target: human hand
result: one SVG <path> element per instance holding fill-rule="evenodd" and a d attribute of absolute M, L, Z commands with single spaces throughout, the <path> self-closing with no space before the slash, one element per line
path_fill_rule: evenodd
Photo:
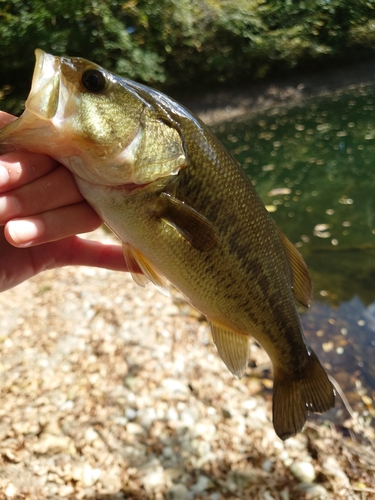
<path fill-rule="evenodd" d="M 92 231 L 100 226 L 102 221 L 81 195 L 70 172 L 63 166 L 48 156 L 29 152 L 12 152 L 0 156 L 0 293 L 45 270 L 70 265 L 94 266 L 114 270 L 127 271 L 121 245 L 108 245 L 79 238 L 77 234 Z M 15 117 L 0 111 L 0 128 L 12 121 Z"/>

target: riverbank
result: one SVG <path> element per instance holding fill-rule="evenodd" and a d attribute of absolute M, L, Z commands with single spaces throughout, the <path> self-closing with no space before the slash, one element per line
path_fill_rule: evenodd
<path fill-rule="evenodd" d="M 241 84 L 230 89 L 218 89 L 212 92 L 206 92 L 192 96 L 187 94 L 175 95 L 174 97 L 195 113 L 207 124 L 214 125 L 228 119 L 240 116 L 247 113 L 260 113 L 272 107 L 283 105 L 291 106 L 302 102 L 307 99 L 352 86 L 366 85 L 375 83 L 375 61 L 369 60 L 347 65 L 329 67 L 313 72 L 290 72 L 278 79 L 267 79 L 257 82 L 252 82 L 248 84 Z"/>

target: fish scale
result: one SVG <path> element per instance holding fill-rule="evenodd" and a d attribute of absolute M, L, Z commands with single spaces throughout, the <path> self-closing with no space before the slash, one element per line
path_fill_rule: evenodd
<path fill-rule="evenodd" d="M 82 58 L 59 58 L 38 50 L 32 86 L 24 114 L 0 132 L 1 152 L 22 149 L 49 154 L 70 169 L 82 194 L 106 224 L 123 242 L 124 256 L 136 282 L 144 286 L 150 280 L 163 291 L 167 280 L 182 292 L 192 305 L 205 314 L 211 326 L 214 343 L 225 364 L 236 376 L 241 377 L 247 368 L 250 336 L 254 337 L 266 350 L 272 361 L 274 375 L 273 420 L 276 433 L 284 440 L 301 430 L 310 411 L 324 412 L 334 405 L 334 391 L 317 357 L 306 344 L 294 299 L 307 306 L 311 297 L 312 285 L 306 265 L 297 250 L 277 228 L 249 180 L 233 157 L 201 121 L 176 102 L 158 91 L 117 76 Z"/>

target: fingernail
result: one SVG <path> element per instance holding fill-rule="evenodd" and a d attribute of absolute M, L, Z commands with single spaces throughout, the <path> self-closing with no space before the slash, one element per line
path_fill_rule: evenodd
<path fill-rule="evenodd" d="M 43 233 L 44 229 L 44 225 L 42 221 L 38 220 L 13 220 L 8 223 L 8 232 L 15 244 L 22 246 L 27 246 L 31 245 L 33 241 Z"/>
<path fill-rule="evenodd" d="M 9 182 L 9 173 L 7 169 L 2 165 L 0 165 L 0 187 L 4 186 L 5 185 Z"/>

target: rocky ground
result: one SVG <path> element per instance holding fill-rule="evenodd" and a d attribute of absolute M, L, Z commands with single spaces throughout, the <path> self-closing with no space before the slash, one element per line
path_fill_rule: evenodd
<path fill-rule="evenodd" d="M 370 440 L 374 435 L 356 422 L 347 423 L 350 435 L 345 437 L 329 420 L 310 421 L 304 432 L 284 443 L 276 437 L 271 422 L 271 383 L 267 357 L 255 343 L 251 347 L 251 368 L 242 380 L 235 379 L 224 366 L 211 342 L 208 326 L 202 317 L 188 306 L 175 291 L 167 298 L 150 285 L 140 289 L 127 274 L 81 267 L 49 271 L 0 296 L 1 353 L 0 374 L 1 405 L 0 410 L 0 499 L 157 499 L 181 500 L 196 499 L 252 499 L 256 500 L 325 499 L 367 500 L 375 497 L 375 452 Z M 107 233 L 100 229 L 94 236 L 100 240 L 108 239 Z"/>
<path fill-rule="evenodd" d="M 162 296 L 152 285 L 140 289 L 128 275 L 90 268 L 65 268 L 44 273 L 14 289 L 0 295 L 0 392 L 0 499 L 88 499 L 92 500 L 141 499 L 192 500 L 198 499 L 297 500 L 322 499 L 375 500 L 375 458 L 373 429 L 356 414 L 339 427 L 324 418 L 310 420 L 304 432 L 284 442 L 276 437 L 270 420 L 272 385 L 267 356 L 254 342 L 251 347 L 250 367 L 242 380 L 235 379 L 219 359 L 204 318 L 189 307 L 175 291 L 171 290 L 171 297 Z M 195 108 L 211 123 L 252 109 L 257 110 L 282 101 L 292 103 L 310 93 L 327 91 L 321 85 L 327 78 L 308 83 L 295 79 L 242 95 L 228 93 L 220 97 L 225 106 L 218 107 L 219 97 L 209 97 Z M 89 237 L 105 240 L 110 237 L 101 229 Z"/>

